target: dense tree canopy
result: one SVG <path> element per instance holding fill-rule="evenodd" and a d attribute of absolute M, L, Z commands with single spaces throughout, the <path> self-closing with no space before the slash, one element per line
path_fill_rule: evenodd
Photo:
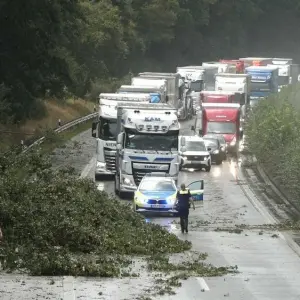
<path fill-rule="evenodd" d="M 130 72 L 146 70 L 156 70 L 173 71 L 177 64 L 197 64 L 207 60 L 213 60 L 224 57 L 239 57 L 247 55 L 282 56 L 291 56 L 297 60 L 299 44 L 298 40 L 293 34 L 300 23 L 298 1 L 260 0 L 146 0 L 38 0 L 18 1 L 0 0 L 0 117 L 3 122 L 7 116 L 16 120 L 37 116 L 40 111 L 37 100 L 50 96 L 61 96 L 67 91 L 77 96 L 83 96 L 90 90 L 91 86 L 98 87 L 99 91 L 104 89 L 104 82 L 109 82 L 113 78 L 121 78 Z"/>

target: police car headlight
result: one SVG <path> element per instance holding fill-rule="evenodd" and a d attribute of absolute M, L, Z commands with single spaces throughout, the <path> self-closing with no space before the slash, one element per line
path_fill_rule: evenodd
<path fill-rule="evenodd" d="M 129 178 L 123 178 L 123 184 L 127 185 L 132 186 L 133 184 Z"/>
<path fill-rule="evenodd" d="M 166 197 L 168 198 L 166 199 L 168 203 L 174 204 L 173 203 L 175 202 L 176 198 L 175 196 L 168 196 L 170 197 Z"/>
<path fill-rule="evenodd" d="M 101 169 L 106 167 L 106 163 L 97 161 L 97 168 L 100 168 Z"/>
<path fill-rule="evenodd" d="M 138 202 L 147 203 L 148 200 L 149 199 L 144 196 L 140 194 L 138 195 L 135 194 L 134 199 L 134 201 Z"/>

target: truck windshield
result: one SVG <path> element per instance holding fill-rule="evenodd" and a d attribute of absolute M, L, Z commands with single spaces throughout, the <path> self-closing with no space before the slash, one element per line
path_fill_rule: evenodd
<path fill-rule="evenodd" d="M 203 90 L 203 81 L 202 81 L 198 80 L 200 81 L 195 81 L 191 82 L 190 87 L 191 90 L 195 92 L 199 92 Z"/>
<path fill-rule="evenodd" d="M 212 133 L 227 134 L 231 134 L 236 133 L 236 124 L 232 122 L 208 122 L 207 125 L 207 134 Z"/>
<path fill-rule="evenodd" d="M 289 76 L 279 76 L 278 78 L 278 82 L 279 86 L 288 85 L 289 85 Z"/>
<path fill-rule="evenodd" d="M 116 133 L 117 127 L 117 120 L 111 119 L 106 119 L 102 117 L 100 117 L 98 129 L 99 131 L 98 135 L 100 139 L 107 141 L 108 140 L 116 140 L 117 132 Z"/>
<path fill-rule="evenodd" d="M 186 150 L 189 151 L 207 151 L 205 146 L 204 142 L 200 141 L 187 141 L 186 146 Z"/>
<path fill-rule="evenodd" d="M 271 82 L 251 82 L 251 92 L 268 92 L 272 91 L 272 86 Z"/>
<path fill-rule="evenodd" d="M 125 148 L 130 149 L 142 150 L 163 151 L 178 151 L 178 139 L 179 131 L 170 131 L 165 134 L 146 133 L 142 133 L 132 130 L 127 129 L 125 137 Z"/>

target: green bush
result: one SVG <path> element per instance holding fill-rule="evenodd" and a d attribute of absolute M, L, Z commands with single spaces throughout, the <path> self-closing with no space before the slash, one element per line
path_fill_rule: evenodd
<path fill-rule="evenodd" d="M 246 128 L 246 135 L 249 149 L 263 166 L 267 172 L 276 183 L 290 195 L 295 204 L 300 205 L 300 153 L 299 149 L 300 141 L 300 84 L 283 89 L 280 93 L 271 96 L 260 102 L 250 115 Z"/>
<path fill-rule="evenodd" d="M 48 160 L 39 153 L 34 153 L 18 156 L 11 152 L 5 155 L 0 155 L 0 217 L 4 238 L 0 248 L 0 255 L 6 260 L 1 263 L 5 269 L 24 269 L 35 275 L 64 275 L 103 276 L 119 276 L 122 265 L 127 261 L 124 257 L 131 255 L 150 255 L 160 253 L 174 253 L 190 249 L 190 242 L 180 240 L 174 235 L 157 225 L 145 222 L 141 216 L 132 211 L 131 207 L 120 202 L 99 191 L 91 180 L 77 178 L 72 169 L 57 171 L 52 170 Z"/>

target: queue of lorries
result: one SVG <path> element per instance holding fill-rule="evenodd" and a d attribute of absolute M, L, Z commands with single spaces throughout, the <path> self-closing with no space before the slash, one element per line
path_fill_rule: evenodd
<path fill-rule="evenodd" d="M 131 79 L 131 85 L 122 85 L 116 93 L 100 93 L 99 98 L 99 112 L 98 119 L 92 124 L 92 135 L 97 140 L 95 178 L 114 177 L 116 194 L 121 197 L 128 193 L 140 194 L 139 187 L 141 181 L 155 175 L 172 180 L 176 183 L 181 169 L 187 165 L 202 167 L 209 172 L 212 158 L 219 164 L 226 158 L 226 152 L 237 152 L 240 140 L 243 135 L 243 124 L 245 116 L 252 106 L 272 93 L 277 93 L 285 86 L 298 82 L 299 70 L 298 65 L 293 63 L 293 59 L 249 57 L 235 60 L 223 60 L 212 62 L 204 62 L 198 66 L 177 67 L 176 73 L 143 72 Z M 195 124 L 191 128 L 196 134 L 192 137 L 184 137 L 179 135 L 180 127 L 179 121 L 191 119 L 196 115 Z M 148 205 L 145 198 L 142 202 Z"/>

